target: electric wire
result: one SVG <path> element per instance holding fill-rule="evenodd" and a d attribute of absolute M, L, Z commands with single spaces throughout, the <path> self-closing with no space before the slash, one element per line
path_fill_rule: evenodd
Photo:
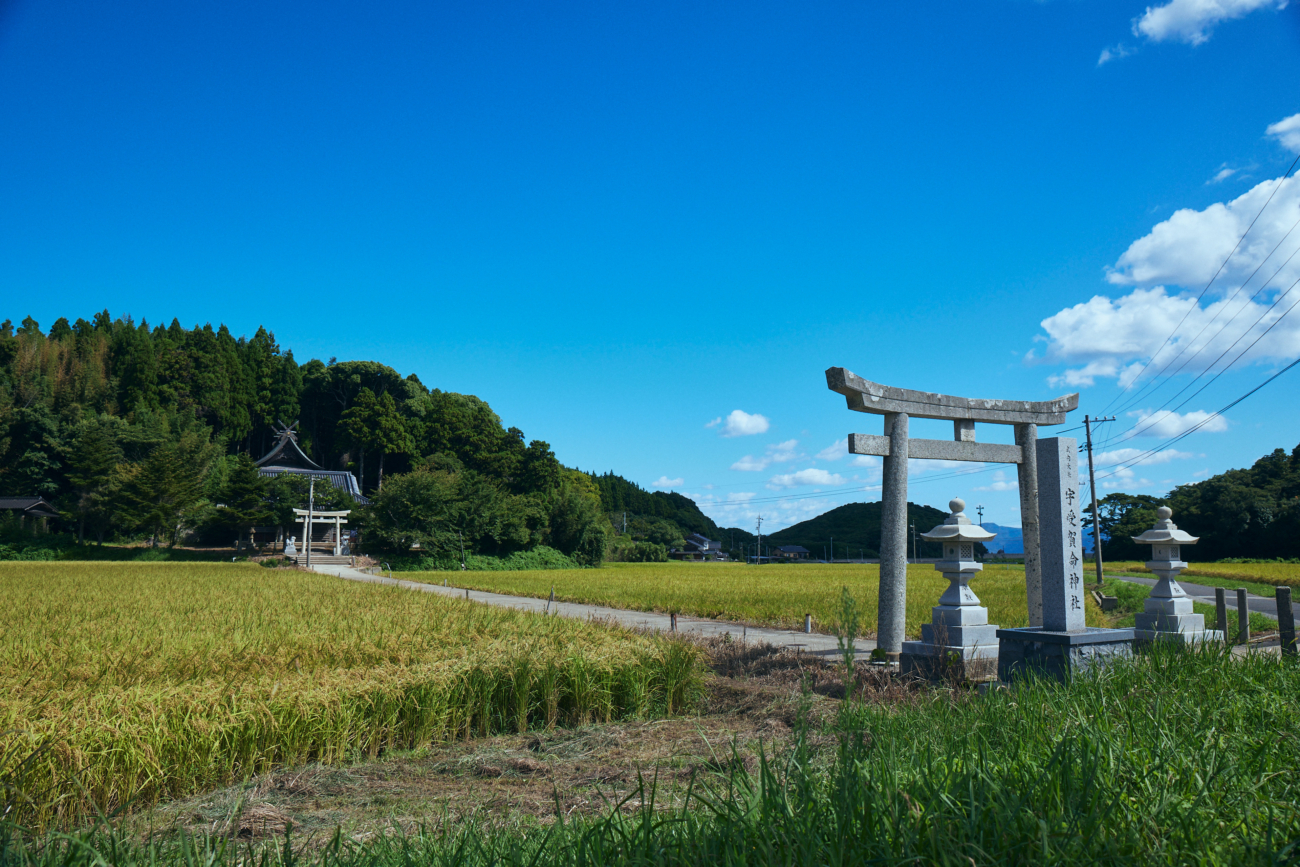
<path fill-rule="evenodd" d="M 1230 345 L 1203 370 L 1156 410 L 1129 430 L 1129 435 L 1124 437 L 1124 441 L 1134 438 L 1163 420 L 1162 412 L 1175 400 L 1210 371 L 1249 334 L 1300 284 L 1300 277 L 1284 292 L 1280 293 L 1271 305 Z M 1235 365 L 1252 348 L 1300 304 L 1299 298 L 1232 360 L 1203 385 L 1169 412 L 1175 413 L 1184 406 Z"/>
<path fill-rule="evenodd" d="M 1175 444 L 1242 402 L 1299 364 L 1300 358 L 1297 358 L 1252 389 L 1229 403 L 1188 430 L 1157 445 L 1135 456 L 1101 468 L 1111 470 L 1111 472 L 1099 475 L 1098 478 L 1108 478 L 1129 467 L 1141 462 L 1147 458 Z"/>
<path fill-rule="evenodd" d="M 1192 339 L 1183 345 L 1176 356 L 1163 366 L 1142 389 L 1125 403 L 1115 410 L 1116 414 L 1123 412 L 1137 403 L 1149 386 L 1156 385 L 1152 395 L 1175 377 L 1193 360 L 1209 347 L 1212 341 L 1228 327 L 1244 309 L 1260 295 L 1281 271 L 1300 251 L 1300 246 L 1287 258 L 1263 284 L 1242 309 L 1227 322 L 1197 350 L 1162 382 L 1160 380 L 1167 370 L 1183 356 L 1221 315 L 1255 277 L 1266 263 L 1300 224 L 1299 217 L 1289 230 L 1252 272 L 1225 301 L 1223 305 Z"/>
<path fill-rule="evenodd" d="M 1176 334 L 1193 309 L 1199 308 L 1200 301 L 1237 251 L 1275 196 L 1278 191 L 1300 162 L 1300 153 L 1288 169 L 1275 185 L 1270 195 L 1219 267 L 1197 297 L 1196 302 L 1187 312 L 1158 348 L 1146 362 L 1131 382 L 1129 388 L 1138 381 L 1158 355 Z M 1104 415 L 1116 401 L 1122 397 L 1126 389 L 1121 389 L 1100 413 Z"/>

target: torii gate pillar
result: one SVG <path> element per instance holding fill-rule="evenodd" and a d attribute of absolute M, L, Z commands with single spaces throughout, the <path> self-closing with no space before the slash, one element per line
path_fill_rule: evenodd
<path fill-rule="evenodd" d="M 907 512 L 907 459 L 914 458 L 1017 464 L 1026 567 L 1026 598 L 1031 626 L 1042 626 L 1042 586 L 1036 453 L 1038 425 L 1060 425 L 1078 404 L 1078 393 L 1043 402 L 972 399 L 891 387 L 863 379 L 842 368 L 832 367 L 825 372 L 829 389 L 845 396 L 849 409 L 884 416 L 884 435 L 849 434 L 849 453 L 883 457 L 878 646 L 895 659 L 905 637 Z M 950 419 L 954 425 L 954 440 L 909 439 L 909 418 Z M 975 442 L 975 422 L 1014 425 L 1016 445 Z"/>

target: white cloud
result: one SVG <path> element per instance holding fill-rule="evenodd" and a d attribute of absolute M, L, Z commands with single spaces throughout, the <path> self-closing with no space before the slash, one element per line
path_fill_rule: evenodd
<path fill-rule="evenodd" d="M 723 420 L 722 417 L 718 417 L 705 424 L 705 428 L 712 428 L 717 426 L 721 424 Z"/>
<path fill-rule="evenodd" d="M 1113 285 L 1151 286 L 1171 284 L 1200 291 L 1216 273 L 1249 226 L 1250 232 L 1214 282 L 1213 292 L 1231 292 L 1264 263 L 1256 281 L 1271 275 L 1292 251 L 1294 245 L 1285 245 L 1265 264 L 1266 260 L 1300 217 L 1300 180 L 1295 175 L 1278 184 L 1277 179 L 1265 180 L 1231 201 L 1213 204 L 1202 210 L 1181 209 L 1130 245 L 1106 276 Z M 1277 276 L 1275 284 L 1288 285 L 1300 275 L 1300 260 L 1292 259 Z M 1267 209 L 1260 213 L 1269 196 L 1274 196 Z"/>
<path fill-rule="evenodd" d="M 692 496 L 702 511 L 722 527 L 739 526 L 753 533 L 758 515 L 763 516 L 763 531 L 764 535 L 814 517 L 844 503 L 841 499 L 812 498 L 783 501 L 750 502 L 756 494 L 746 492 L 730 494 L 722 500 L 711 495 Z"/>
<path fill-rule="evenodd" d="M 834 474 L 819 468 L 807 468 L 793 473 L 774 476 L 769 481 L 768 488 L 789 488 L 807 485 L 819 485 L 836 486 L 845 484 L 846 480 L 838 474 Z"/>
<path fill-rule="evenodd" d="M 834 461 L 840 459 L 848 454 L 847 445 L 847 438 L 839 438 L 830 445 L 816 454 L 816 459 L 824 461 Z"/>
<path fill-rule="evenodd" d="M 768 454 L 773 462 L 779 463 L 792 461 L 804 456 L 796 451 L 798 443 L 797 440 L 792 439 L 768 447 Z"/>
<path fill-rule="evenodd" d="M 1006 470 L 997 470 L 994 474 L 993 480 L 989 485 L 973 488 L 977 491 L 982 491 L 1001 492 L 1006 491 L 1019 490 L 1018 481 L 1014 478 L 1009 478 Z"/>
<path fill-rule="evenodd" d="M 880 458 L 875 456 L 858 455 L 850 462 L 849 466 L 858 467 L 863 467 L 876 469 L 881 467 L 882 463 Z"/>
<path fill-rule="evenodd" d="M 1181 209 L 1131 244 L 1106 275 L 1111 284 L 1135 287 L 1129 294 L 1117 299 L 1099 295 L 1043 320 L 1045 352 L 1025 354 L 1026 363 L 1062 363 L 1070 368 L 1048 377 L 1053 386 L 1092 386 L 1097 378 L 1112 378 L 1126 388 L 1146 365 L 1155 375 L 1177 359 L 1170 371 L 1201 373 L 1227 350 L 1222 363 L 1229 363 L 1286 312 L 1300 294 L 1291 295 L 1269 311 L 1279 295 L 1300 280 L 1300 235 L 1293 231 L 1300 220 L 1300 176 L 1264 181 L 1232 200 L 1211 205 L 1201 210 Z M 1300 318 L 1287 317 L 1243 357 L 1243 362 L 1284 361 L 1300 356 Z M 1300 151 L 1300 117 L 1300 113 L 1268 127 L 1269 134 Z M 1208 284 L 1204 303 L 1196 301 Z M 1165 286 L 1179 287 L 1187 292 L 1168 291 Z"/>
<path fill-rule="evenodd" d="M 1232 168 L 1225 163 L 1221 167 L 1210 179 L 1206 181 L 1206 185 L 1211 185 L 1220 183 L 1238 172 L 1238 169 Z"/>
<path fill-rule="evenodd" d="M 684 482 L 683 478 L 670 479 L 665 475 L 654 482 L 653 486 L 657 488 L 669 488 L 680 487 Z"/>
<path fill-rule="evenodd" d="M 1228 423 L 1225 417 L 1200 410 L 1181 414 L 1167 410 L 1155 412 L 1148 410 L 1139 410 L 1127 414 L 1138 419 L 1132 433 L 1128 438 L 1139 437 L 1148 437 L 1169 438 L 1178 436 L 1200 425 L 1197 431 L 1214 433 L 1228 431 Z"/>
<path fill-rule="evenodd" d="M 1292 151 L 1300 152 L 1300 112 L 1273 124 L 1266 128 L 1266 134 L 1277 139 L 1283 146 Z"/>
<path fill-rule="evenodd" d="M 778 443 L 768 445 L 764 456 L 757 458 L 751 455 L 746 455 L 731 465 L 731 470 L 750 471 L 760 471 L 773 463 L 783 463 L 805 458 L 805 455 L 797 451 L 798 441 L 793 439 Z"/>
<path fill-rule="evenodd" d="M 1114 465 L 1126 463 L 1143 454 L 1143 450 L 1135 448 L 1122 448 L 1098 453 L 1094 457 L 1099 488 L 1110 490 L 1121 489 L 1128 491 L 1151 487 L 1156 482 L 1138 475 L 1134 468 L 1168 463 L 1174 460 L 1183 460 L 1195 457 L 1193 453 L 1180 451 L 1171 448 L 1154 453 L 1134 462 L 1129 466 L 1118 467 Z M 1170 480 L 1163 482 L 1164 487 L 1169 488 Z M 1086 463 L 1081 469 L 1081 474 L 1086 472 Z"/>
<path fill-rule="evenodd" d="M 1223 21 L 1240 18 L 1259 9 L 1284 9 L 1288 0 L 1172 0 L 1162 6 L 1148 7 L 1143 15 L 1132 23 L 1134 35 L 1143 36 L 1155 42 L 1171 40 L 1197 45 L 1202 44 L 1209 39 L 1215 25 Z"/>
<path fill-rule="evenodd" d="M 1271 291 L 1254 300 L 1244 292 L 1234 297 L 1220 298 L 1201 308 L 1192 297 L 1168 295 L 1162 286 L 1151 289 L 1138 289 L 1116 300 L 1101 295 L 1057 313 L 1041 323 L 1047 334 L 1048 345 L 1041 362 L 1077 365 L 1047 379 L 1054 386 L 1092 386 L 1097 378 L 1112 378 L 1126 388 L 1142 370 L 1142 359 L 1151 359 L 1144 382 L 1168 367 L 1168 372 L 1201 373 L 1222 357 L 1217 370 L 1230 362 L 1274 323 L 1278 324 L 1242 356 L 1242 363 L 1289 360 L 1300 355 L 1300 318 L 1292 316 L 1277 321 L 1300 296 L 1300 286 L 1270 311 L 1276 296 Z M 1178 328 L 1177 334 L 1166 343 L 1164 339 Z"/>
<path fill-rule="evenodd" d="M 1102 66 L 1111 61 L 1124 58 L 1136 53 L 1136 50 L 1121 44 L 1106 48 L 1102 50 L 1097 62 L 1097 66 Z"/>
<path fill-rule="evenodd" d="M 724 437 L 737 437 L 761 434 L 767 432 L 770 426 L 769 420 L 761 414 L 750 414 L 738 409 L 731 412 L 725 419 L 725 426 L 720 435 Z M 721 420 L 716 420 L 708 426 L 715 424 Z"/>

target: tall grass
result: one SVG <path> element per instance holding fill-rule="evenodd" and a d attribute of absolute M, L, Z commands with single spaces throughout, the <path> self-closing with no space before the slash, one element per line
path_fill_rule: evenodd
<path fill-rule="evenodd" d="M 698 653 L 685 645 L 596 624 L 530 614 L 413 592 L 345 582 L 312 573 L 261 569 L 253 565 L 0 563 L 0 726 L 9 763 L 36 752 L 22 773 L 25 797 L 5 800 L 36 825 L 76 823 L 92 808 L 112 810 L 186 794 L 280 765 L 378 754 L 381 750 L 542 725 L 666 712 L 689 705 L 700 692 L 701 677 Z"/>
<path fill-rule="evenodd" d="M 670 562 L 666 563 L 607 563 L 601 570 L 566 570 L 463 574 L 451 579 L 457 586 L 546 599 L 553 585 L 558 600 L 646 611 L 670 612 L 791 629 L 802 629 L 804 614 L 812 613 L 818 631 L 833 632 L 841 628 L 842 588 L 847 587 L 857 601 L 862 635 L 873 636 L 877 618 L 879 571 L 876 565 L 838 564 L 779 564 L 756 566 L 743 564 Z M 989 612 L 989 622 L 1006 627 L 1028 626 L 1024 569 L 990 564 L 970 584 Z M 949 583 L 929 564 L 908 566 L 906 626 L 909 637 L 919 637 L 921 624 L 931 621 L 931 610 Z M 446 573 L 406 573 L 403 579 L 442 584 Z M 1085 600 L 1090 624 L 1101 625 L 1100 612 L 1089 595 Z"/>
<path fill-rule="evenodd" d="M 595 819 L 539 825 L 436 819 L 421 830 L 354 843 L 340 833 L 324 847 L 304 851 L 287 838 L 260 852 L 201 837 L 146 845 L 106 829 L 68 837 L 0 840 L 0 860 L 25 865 L 236 864 L 408 865 L 565 867 L 581 865 L 800 865 L 911 864 L 932 865 L 1292 865 L 1300 855 L 1300 778 L 1294 773 L 1300 736 L 1300 665 L 1259 655 L 1236 660 L 1207 648 L 1192 653 L 1172 645 L 1064 686 L 1043 681 L 986 696 L 937 690 L 900 707 L 847 702 L 823 731 L 801 724 L 790 746 L 770 752 L 753 774 L 731 761 L 720 774 L 696 778 L 688 801 L 669 811 L 655 805 L 652 778 L 624 804 Z"/>

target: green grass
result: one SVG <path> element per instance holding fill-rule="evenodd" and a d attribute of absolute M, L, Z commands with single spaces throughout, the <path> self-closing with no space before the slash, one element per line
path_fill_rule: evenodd
<path fill-rule="evenodd" d="M 1103 584 L 1103 594 L 1117 596 L 1119 608 L 1109 613 L 1112 620 L 1111 625 L 1117 627 L 1133 627 L 1135 615 L 1144 611 L 1144 601 L 1150 596 L 1150 587 L 1109 577 Z M 1249 623 L 1252 634 L 1259 634 L 1277 631 L 1278 622 L 1252 610 L 1249 614 Z M 1203 614 L 1207 628 L 1214 629 L 1217 614 L 1213 605 L 1193 601 L 1194 613 Z M 1237 627 L 1237 614 L 1235 610 L 1229 609 L 1227 613 L 1229 634 L 1234 633 Z"/>
<path fill-rule="evenodd" d="M 1300 664 L 1258 654 L 1238 659 L 1209 647 L 1190 652 L 1171 645 L 1062 685 L 1035 681 L 985 695 L 940 689 L 916 693 L 900 703 L 847 702 L 823 727 L 799 725 L 792 743 L 772 750 L 753 773 L 720 755 L 719 772 L 695 777 L 691 798 L 669 811 L 655 807 L 651 775 L 640 794 L 596 818 L 537 823 L 494 820 L 488 816 L 431 819 L 423 829 L 357 842 L 341 835 L 313 849 L 296 849 L 287 838 L 261 851 L 204 837 L 144 842 L 106 828 L 70 836 L 0 840 L 0 861 L 31 867 L 184 864 L 223 866 L 237 863 L 464 867 L 565 867 L 583 865 L 858 865 L 1294 865 L 1300 836 L 1300 777 L 1294 772 L 1300 739 Z"/>
<path fill-rule="evenodd" d="M 453 586 L 546 599 L 553 586 L 558 600 L 642 611 L 670 612 L 757 625 L 801 629 L 805 614 L 812 614 L 816 631 L 830 632 L 839 627 L 842 588 L 847 586 L 858 602 L 862 626 L 872 635 L 877 621 L 879 573 L 876 565 L 838 564 L 777 564 L 760 566 L 732 563 L 608 563 L 601 569 L 467 573 L 404 573 L 403 579 L 441 584 L 447 578 Z M 1028 626 L 1023 568 L 989 564 L 971 582 L 971 588 L 989 610 L 989 621 L 1006 627 Z M 921 624 L 931 621 L 931 609 L 949 584 L 930 564 L 908 567 L 906 619 L 908 636 L 918 637 Z M 1086 601 L 1090 623 L 1101 623 L 1100 614 L 1089 596 Z"/>
<path fill-rule="evenodd" d="M 35 750 L 40 758 L 25 772 L 28 798 L 15 800 L 0 790 L 4 803 L 37 824 L 71 825 L 93 807 L 109 810 L 141 806 L 236 780 L 268 768 L 312 760 L 326 762 L 497 731 L 673 712 L 691 704 L 700 690 L 700 654 L 687 645 L 589 622 L 547 617 L 399 589 L 354 583 L 302 571 L 264 569 L 252 564 L 112 564 L 2 563 L 0 569 L 0 768 Z"/>

